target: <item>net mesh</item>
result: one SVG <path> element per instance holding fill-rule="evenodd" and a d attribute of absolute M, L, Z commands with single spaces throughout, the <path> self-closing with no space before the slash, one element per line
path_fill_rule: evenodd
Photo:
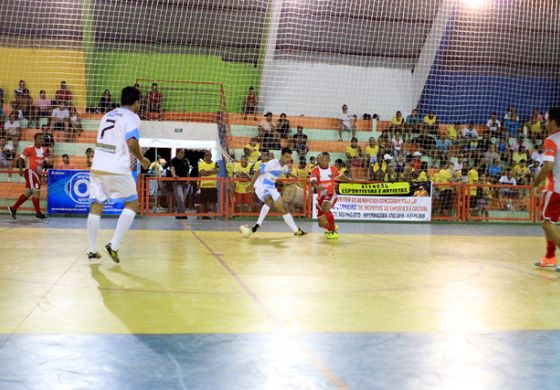
<path fill-rule="evenodd" d="M 416 178 L 423 173 L 435 180 L 446 179 L 438 172 L 451 161 L 454 181 L 469 181 L 468 171 L 473 167 L 495 184 L 504 176 L 525 185 L 541 163 L 539 147 L 545 135 L 543 113 L 551 106 L 560 104 L 560 3 L 548 0 L 422 0 L 356 0 L 345 2 L 330 0 L 119 0 L 7 0 L 0 3 L 0 79 L 4 115 L 19 109 L 23 127 L 47 123 L 38 109 L 40 89 L 53 104 L 60 96 L 60 82 L 65 80 L 72 96 L 68 100 L 84 118 L 84 133 L 72 145 L 61 148 L 81 163 L 84 149 L 90 147 L 99 112 L 115 103 L 121 87 L 138 82 L 145 97 L 156 81 L 163 101 L 145 120 L 217 121 L 229 137 L 223 145 L 227 154 L 238 157 L 253 150 L 246 147 L 254 136 L 261 150 L 271 149 L 277 158 L 279 147 L 289 146 L 296 150 L 296 161 L 327 151 L 356 178 L 389 181 Z M 30 96 L 16 92 L 19 81 L 24 80 Z M 28 142 L 33 131 L 21 132 L 20 139 Z M 296 135 L 299 125 L 308 139 Z M 357 137 L 357 145 L 350 147 L 351 136 Z M 270 111 L 273 116 L 269 123 L 263 115 Z"/>

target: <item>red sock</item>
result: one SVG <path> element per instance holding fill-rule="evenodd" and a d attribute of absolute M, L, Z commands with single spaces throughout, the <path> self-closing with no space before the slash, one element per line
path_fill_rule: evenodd
<path fill-rule="evenodd" d="M 39 198 L 33 197 L 32 200 L 36 213 L 41 213 L 40 205 L 39 200 Z"/>
<path fill-rule="evenodd" d="M 555 257 L 555 247 L 556 247 L 553 241 L 548 241 L 547 239 L 546 249 L 546 253 L 545 257 L 547 258 L 551 258 Z"/>
<path fill-rule="evenodd" d="M 22 194 L 18 199 L 14 205 L 13 204 L 12 208 L 17 210 L 28 198 L 29 197 Z"/>
<path fill-rule="evenodd" d="M 331 211 L 329 211 L 324 215 L 326 215 L 327 223 L 326 229 L 329 231 L 335 231 L 336 226 L 335 223 L 334 216 Z"/>

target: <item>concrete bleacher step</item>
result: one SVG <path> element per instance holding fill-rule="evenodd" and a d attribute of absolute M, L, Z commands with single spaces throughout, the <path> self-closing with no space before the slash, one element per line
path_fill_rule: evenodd
<path fill-rule="evenodd" d="M 304 133 L 308 136 L 309 140 L 326 141 L 338 141 L 339 135 L 337 130 L 313 129 L 304 129 Z M 231 132 L 233 137 L 249 137 L 249 138 L 257 136 L 259 127 L 253 126 L 231 125 Z M 377 138 L 378 134 L 368 131 L 357 131 L 356 136 L 360 142 L 367 142 L 370 136 L 374 136 Z M 351 136 L 349 132 L 343 132 L 343 140 L 349 140 Z M 296 129 L 294 128 L 291 135 L 296 134 Z"/>

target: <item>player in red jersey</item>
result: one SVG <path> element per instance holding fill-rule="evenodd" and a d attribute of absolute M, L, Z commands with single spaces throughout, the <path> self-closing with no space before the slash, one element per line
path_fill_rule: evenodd
<path fill-rule="evenodd" d="M 346 179 L 340 173 L 336 166 L 330 166 L 330 154 L 324 151 L 319 157 L 317 166 L 313 168 L 310 174 L 310 181 L 317 195 L 317 203 L 316 203 L 319 226 L 325 229 L 325 234 L 328 239 L 338 239 L 339 237 L 333 213 L 330 211 L 337 200 L 335 189 L 338 181 Z"/>
<path fill-rule="evenodd" d="M 24 149 L 18 162 L 20 175 L 26 178 L 26 190 L 18 199 L 14 205 L 8 208 L 12 218 L 16 219 L 16 213 L 19 207 L 32 196 L 32 201 L 36 212 L 35 216 L 39 219 L 44 219 L 47 217 L 41 212 L 40 205 L 40 193 L 41 183 L 40 179 L 43 168 L 43 164 L 47 159 L 48 155 L 46 150 L 43 146 L 43 133 L 37 133 L 34 137 L 34 145 Z M 22 166 L 25 165 L 25 170 Z"/>
<path fill-rule="evenodd" d="M 546 122 L 546 127 L 549 136 L 544 140 L 544 164 L 533 183 L 533 188 L 536 189 L 546 180 L 548 181 L 541 200 L 540 210 L 542 227 L 544 231 L 547 243 L 545 256 L 539 261 L 534 264 L 539 267 L 556 267 L 556 271 L 560 272 L 560 267 L 557 267 L 557 260 L 555 256 L 555 248 L 560 245 L 560 234 L 556 228 L 556 224 L 560 218 L 560 107 L 550 108 Z"/>

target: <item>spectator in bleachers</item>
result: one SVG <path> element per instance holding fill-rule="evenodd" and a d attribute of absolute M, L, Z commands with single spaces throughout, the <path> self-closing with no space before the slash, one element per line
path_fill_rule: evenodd
<path fill-rule="evenodd" d="M 51 100 L 47 98 L 45 90 L 41 90 L 39 94 L 39 98 L 36 99 L 35 104 L 35 113 L 33 116 L 36 121 L 38 127 L 40 124 L 40 120 L 43 118 L 47 118 L 48 121 L 49 119 L 51 107 Z"/>
<path fill-rule="evenodd" d="M 502 167 L 499 159 L 494 159 L 490 164 L 488 167 L 488 175 L 489 175 L 492 182 L 492 183 L 496 183 L 500 178 L 502 175 Z"/>
<path fill-rule="evenodd" d="M 94 149 L 90 147 L 88 147 L 85 152 L 86 158 L 86 163 L 87 169 L 91 169 L 92 164 L 94 155 Z"/>
<path fill-rule="evenodd" d="M 60 89 L 57 90 L 55 94 L 55 104 L 58 105 L 62 102 L 63 102 L 67 105 L 72 105 L 72 97 L 73 99 L 72 93 L 70 89 L 69 90 L 65 81 L 61 81 L 60 85 Z"/>
<path fill-rule="evenodd" d="M 511 199 L 516 197 L 517 191 L 509 186 L 504 188 L 500 188 L 498 192 L 500 196 L 500 204 L 502 209 L 512 209 L 512 203 Z M 511 174 L 511 169 L 506 169 L 501 177 L 499 178 L 498 183 L 504 185 L 510 185 L 514 186 L 518 184 L 516 180 Z"/>
<path fill-rule="evenodd" d="M 542 133 L 543 135 L 543 125 L 542 116 L 539 110 L 535 109 L 526 125 L 528 127 L 529 135 L 534 145 L 537 140 L 542 140 L 543 138 Z"/>
<path fill-rule="evenodd" d="M 10 167 L 11 165 L 12 155 L 12 151 L 7 146 L 6 141 L 4 138 L 0 138 L 0 169 L 6 169 Z"/>
<path fill-rule="evenodd" d="M 112 110 L 112 97 L 110 92 L 109 89 L 105 89 L 99 100 L 98 107 L 98 112 L 103 113 L 104 113 L 108 112 Z"/>
<path fill-rule="evenodd" d="M 417 109 L 413 109 L 410 115 L 407 116 L 406 121 L 407 128 L 412 132 L 418 132 L 420 127 L 422 124 L 422 119 L 419 115 Z"/>
<path fill-rule="evenodd" d="M 23 90 L 23 94 L 19 98 L 19 103 L 16 108 L 22 113 L 20 114 L 30 122 L 33 116 L 34 107 L 33 106 L 33 100 L 27 88 Z M 30 123 L 28 123 L 28 127 L 30 127 Z"/>
<path fill-rule="evenodd" d="M 248 114 L 252 114 L 254 118 L 255 122 L 257 120 L 256 113 L 257 103 L 257 99 L 254 93 L 254 89 L 251 85 L 248 90 L 243 106 L 244 121 L 246 119 Z"/>
<path fill-rule="evenodd" d="M 426 162 L 421 162 L 420 169 L 415 169 L 414 172 L 413 181 L 419 182 L 423 182 L 428 181 L 428 173 L 427 175 L 428 169 L 428 163 Z"/>
<path fill-rule="evenodd" d="M 471 214 L 477 215 L 477 200 L 478 188 L 474 186 L 471 186 L 469 193 L 470 197 L 469 206 Z M 477 185 L 479 180 L 479 175 L 478 171 L 474 165 L 469 168 L 467 175 L 467 179 L 466 184 L 470 185 Z"/>
<path fill-rule="evenodd" d="M 260 145 L 258 142 L 258 137 L 253 137 L 250 141 L 250 143 L 245 145 L 244 148 L 244 154 L 248 156 L 248 161 L 252 164 L 256 163 L 259 159 L 260 155 Z"/>
<path fill-rule="evenodd" d="M 488 161 L 493 161 L 495 160 L 500 161 L 501 159 L 497 149 L 497 145 L 490 145 L 490 147 L 488 151 L 484 153 L 484 158 Z"/>
<path fill-rule="evenodd" d="M 399 176 L 397 172 L 396 171 L 396 164 L 392 163 L 391 163 L 387 165 L 387 170 L 384 175 L 383 182 L 397 182 L 399 178 Z"/>
<path fill-rule="evenodd" d="M 468 159 L 473 159 L 478 157 L 478 138 L 476 137 L 472 137 L 468 139 L 465 149 L 465 152 Z"/>
<path fill-rule="evenodd" d="M 70 139 L 70 113 L 64 101 L 60 101 L 57 107 L 52 111 L 50 125 L 50 129 L 51 133 L 55 128 L 63 128 L 66 140 Z"/>
<path fill-rule="evenodd" d="M 70 158 L 68 154 L 63 154 L 62 157 L 62 163 L 60 163 L 57 167 L 57 169 L 68 170 L 72 170 L 77 169 L 75 165 L 70 162 Z"/>
<path fill-rule="evenodd" d="M 252 190 L 250 186 L 252 177 L 251 172 L 251 166 L 246 155 L 243 155 L 238 163 L 234 163 L 231 172 L 231 177 L 239 180 L 234 183 L 234 195 L 236 212 L 251 212 L 253 208 L 254 199 Z"/>
<path fill-rule="evenodd" d="M 337 168 L 339 170 L 339 174 L 348 176 L 348 171 L 344 162 L 342 159 L 336 159 L 334 164 Z"/>
<path fill-rule="evenodd" d="M 455 124 L 448 126 L 445 130 L 447 137 L 451 142 L 455 143 L 458 137 L 458 130 L 460 126 L 460 125 L 457 121 Z"/>
<path fill-rule="evenodd" d="M 218 202 L 217 193 L 217 180 L 200 180 L 200 200 L 201 198 L 200 209 L 200 213 L 216 212 L 217 202 Z M 198 165 L 199 177 L 204 178 L 217 178 L 218 167 L 217 163 L 212 161 L 212 154 L 210 150 L 206 150 L 203 160 L 199 161 Z M 207 216 L 202 219 L 211 219 Z"/>
<path fill-rule="evenodd" d="M 519 151 L 520 147 L 522 146 L 526 149 L 524 150 L 528 150 L 531 148 L 531 144 L 523 137 L 521 136 L 519 137 L 513 141 L 510 147 L 513 153 L 514 152 Z"/>
<path fill-rule="evenodd" d="M 512 171 L 512 175 L 515 179 L 518 185 L 525 185 L 529 184 L 530 180 L 530 171 L 527 165 L 527 161 L 525 159 L 521 159 L 518 163 L 513 166 Z"/>
<path fill-rule="evenodd" d="M 504 115 L 504 121 L 509 119 L 513 119 L 517 120 L 518 118 L 516 107 L 514 105 L 510 105 L 508 108 L 508 110 Z"/>
<path fill-rule="evenodd" d="M 379 152 L 379 147 L 377 144 L 375 137 L 370 137 L 368 143 L 368 144 L 365 148 L 364 153 L 365 151 L 366 166 L 369 165 L 373 164 L 378 161 L 377 160 L 377 156 Z"/>
<path fill-rule="evenodd" d="M 291 131 L 291 126 L 289 121 L 285 113 L 281 113 L 278 121 L 276 125 L 277 133 L 280 139 L 276 142 L 280 145 L 280 140 L 285 140 L 283 141 L 286 145 L 287 144 Z"/>
<path fill-rule="evenodd" d="M 44 125 L 40 128 L 42 129 L 43 139 L 43 146 L 46 149 L 49 156 L 54 158 L 54 151 L 55 141 L 54 136 L 50 133 L 48 131 L 48 126 Z"/>
<path fill-rule="evenodd" d="M 433 111 L 429 111 L 427 115 L 423 117 L 423 124 L 430 134 L 434 134 L 437 133 L 438 129 L 439 122 L 437 117 Z"/>
<path fill-rule="evenodd" d="M 528 155 L 526 150 L 524 146 L 520 146 L 518 150 L 512 153 L 511 161 L 512 159 L 512 164 L 517 164 L 522 160 L 528 161 Z"/>
<path fill-rule="evenodd" d="M 147 95 L 147 106 L 148 118 L 151 120 L 161 120 L 163 111 L 163 96 L 158 87 L 158 83 L 152 83 L 151 89 Z"/>
<path fill-rule="evenodd" d="M 415 137 L 413 141 L 416 148 L 420 150 L 424 155 L 429 155 L 433 156 L 435 152 L 435 141 L 433 137 L 428 134 L 428 129 L 423 128 L 419 136 Z"/>
<path fill-rule="evenodd" d="M 23 95 L 24 96 L 25 93 L 29 94 L 29 90 L 26 85 L 26 83 L 24 80 L 20 80 L 18 85 L 14 91 L 14 94 L 15 100 L 12 105 L 18 106 L 18 108 L 21 103 L 21 99 Z"/>
<path fill-rule="evenodd" d="M 439 191 L 437 198 L 436 206 L 434 209 L 434 215 L 450 215 L 453 204 L 453 187 L 445 184 L 454 182 L 454 167 L 452 161 L 444 161 L 440 170 L 432 178 L 434 182 L 440 184 L 436 187 Z"/>
<path fill-rule="evenodd" d="M 497 116 L 496 112 L 493 112 L 490 117 L 490 118 L 487 122 L 486 127 L 487 132 L 488 132 L 493 136 L 497 136 L 499 133 L 501 127 L 501 123 L 500 122 L 497 118 Z"/>
<path fill-rule="evenodd" d="M 539 167 L 544 163 L 544 149 L 542 144 L 537 147 L 537 149 L 532 152 L 531 157 L 531 162 L 534 166 Z"/>
<path fill-rule="evenodd" d="M 478 215 L 488 218 L 489 216 L 489 206 L 492 199 L 492 192 L 491 183 L 486 173 L 481 173 L 480 176 L 479 184 L 484 186 L 478 188 L 477 199 L 477 207 Z"/>
<path fill-rule="evenodd" d="M 308 152 L 307 141 L 308 143 L 308 136 L 303 133 L 303 127 L 300 125 L 298 125 L 296 134 L 293 135 L 292 144 L 291 149 L 297 151 L 299 158 L 305 158 Z"/>
<path fill-rule="evenodd" d="M 410 162 L 410 165 L 414 172 L 420 169 L 422 165 L 421 156 L 422 158 L 422 154 L 420 151 L 416 151 L 412 154 L 412 158 Z"/>
<path fill-rule="evenodd" d="M 404 141 L 400 130 L 396 130 L 394 135 L 392 139 L 391 140 L 392 150 L 392 154 L 395 156 L 401 155 L 403 151 L 402 148 L 403 150 Z"/>
<path fill-rule="evenodd" d="M 451 140 L 449 140 L 447 134 L 443 131 L 436 139 L 436 151 L 435 158 L 438 159 L 446 159 L 453 144 Z"/>
<path fill-rule="evenodd" d="M 276 127 L 273 121 L 273 115 L 271 112 L 267 112 L 264 116 L 265 120 L 261 121 L 258 127 L 258 135 L 264 150 L 274 149 L 278 149 L 279 147 L 276 142 Z"/>
<path fill-rule="evenodd" d="M 72 141 L 74 137 L 74 135 L 83 133 L 83 127 L 82 129 L 81 119 L 75 107 L 71 106 L 69 110 L 70 116 L 69 122 L 70 136 Z"/>
<path fill-rule="evenodd" d="M 462 129 L 462 136 L 467 139 L 478 138 L 478 136 L 479 136 L 477 131 L 474 127 L 474 123 L 470 122 L 468 126 Z"/>
<path fill-rule="evenodd" d="M 480 158 L 489 150 L 491 145 L 492 145 L 491 138 L 490 139 L 491 135 L 487 130 L 484 134 L 483 132 L 482 138 L 478 141 L 478 146 L 479 158 Z"/>
<path fill-rule="evenodd" d="M 356 132 L 356 121 L 354 117 L 348 112 L 348 106 L 345 104 L 343 104 L 341 110 L 342 110 L 338 117 L 339 123 L 338 129 L 339 135 L 339 142 L 343 142 L 342 135 L 343 131 L 347 131 L 351 132 L 353 138 L 355 138 Z"/>
<path fill-rule="evenodd" d="M 507 133 L 507 137 L 517 137 L 520 126 L 520 122 L 518 117 L 514 106 L 512 105 L 504 117 L 504 121 L 503 126 Z"/>
<path fill-rule="evenodd" d="M 190 165 L 186 155 L 185 149 L 179 148 L 176 152 L 176 156 L 170 160 L 170 170 L 172 178 L 184 178 L 189 177 Z M 188 191 L 190 185 L 188 181 L 173 181 L 173 190 L 177 204 L 177 214 L 185 214 L 185 202 Z M 175 219 L 187 219 L 187 216 L 176 216 Z"/>
<path fill-rule="evenodd" d="M 17 151 L 19 141 L 21 137 L 21 126 L 16 113 L 12 112 L 9 116 L 7 121 L 5 122 L 4 127 L 7 142 L 13 146 L 14 151 Z"/>
<path fill-rule="evenodd" d="M 311 156 L 309 159 L 309 164 L 308 171 L 311 171 L 316 165 L 317 167 L 317 158 L 315 156 Z"/>
<path fill-rule="evenodd" d="M 362 150 L 358 143 L 358 139 L 356 137 L 352 137 L 350 145 L 346 147 L 345 153 L 347 161 L 346 166 L 348 167 L 352 166 L 356 166 L 357 160 L 361 166 L 361 160 L 363 156 Z"/>
<path fill-rule="evenodd" d="M 500 138 L 496 144 L 498 153 L 500 154 L 500 160 L 505 161 L 509 161 L 511 156 L 510 153 L 510 148 L 508 143 L 506 139 L 504 138 Z"/>
<path fill-rule="evenodd" d="M 390 120 L 390 125 L 392 129 L 397 130 L 397 129 L 402 131 L 404 129 L 405 121 L 405 120 L 402 115 L 401 111 L 397 111 L 394 117 Z"/>

